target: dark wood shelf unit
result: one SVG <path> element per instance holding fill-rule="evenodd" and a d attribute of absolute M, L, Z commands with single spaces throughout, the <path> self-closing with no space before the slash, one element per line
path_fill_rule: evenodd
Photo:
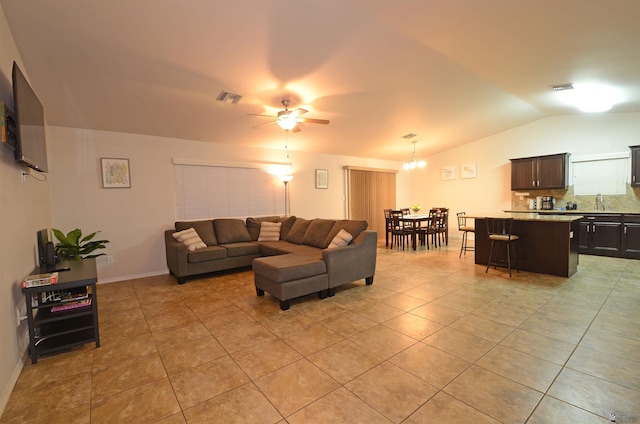
<path fill-rule="evenodd" d="M 26 288 L 22 289 L 25 297 L 29 330 L 29 353 L 33 364 L 37 363 L 37 357 L 69 349 L 84 344 L 94 342 L 96 347 L 100 346 L 98 315 L 98 302 L 96 289 L 97 277 L 95 259 L 83 259 L 85 260 L 62 262 L 53 267 L 38 267 L 32 272 L 38 274 L 52 272 L 59 269 L 59 279 L 57 284 Z M 75 308 L 62 311 L 51 311 L 53 307 L 63 305 L 67 302 L 60 301 L 46 301 L 46 292 L 65 291 L 84 292 L 91 301 L 90 305 Z"/>

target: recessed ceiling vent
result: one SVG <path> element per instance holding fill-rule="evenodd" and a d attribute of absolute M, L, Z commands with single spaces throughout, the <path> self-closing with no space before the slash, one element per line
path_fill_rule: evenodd
<path fill-rule="evenodd" d="M 223 90 L 220 93 L 217 97 L 216 100 L 222 102 L 232 104 L 237 104 L 242 97 L 241 95 L 233 93 L 227 92 Z"/>
<path fill-rule="evenodd" d="M 401 137 L 402 138 L 407 139 L 407 140 L 412 138 L 417 136 L 415 135 L 417 134 L 410 133 L 408 134 L 407 134 Z"/>
<path fill-rule="evenodd" d="M 569 83 L 569 84 L 560 85 L 552 86 L 552 89 L 555 91 L 559 91 L 570 90 L 574 89 L 574 88 L 573 84 Z"/>

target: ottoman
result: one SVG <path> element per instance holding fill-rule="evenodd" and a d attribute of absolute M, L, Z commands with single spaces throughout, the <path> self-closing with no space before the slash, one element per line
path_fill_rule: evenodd
<path fill-rule="evenodd" d="M 319 298 L 326 298 L 328 289 L 328 276 L 325 261 L 316 257 L 291 253 L 283 255 L 257 258 L 253 260 L 252 265 L 254 273 L 254 282 L 258 296 L 263 296 L 265 291 L 279 300 L 281 310 L 289 310 L 291 299 L 318 292 Z"/>

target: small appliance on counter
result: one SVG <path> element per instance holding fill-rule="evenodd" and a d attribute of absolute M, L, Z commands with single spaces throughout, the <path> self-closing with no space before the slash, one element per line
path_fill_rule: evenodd
<path fill-rule="evenodd" d="M 569 201 L 566 206 L 566 210 L 577 210 L 577 203 Z"/>
<path fill-rule="evenodd" d="M 555 198 L 552 196 L 542 196 L 542 204 L 541 209 L 544 210 L 554 210 L 555 208 Z"/>

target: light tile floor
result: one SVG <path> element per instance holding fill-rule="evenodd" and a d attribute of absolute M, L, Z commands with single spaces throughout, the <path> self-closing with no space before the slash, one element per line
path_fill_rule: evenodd
<path fill-rule="evenodd" d="M 376 276 L 372 287 L 360 280 L 339 290 L 335 297 L 322 300 L 312 296 L 293 302 L 290 311 L 282 312 L 273 297 L 256 297 L 251 270 L 211 277 L 178 285 L 172 277 L 163 276 L 99 285 L 101 348 L 92 345 L 25 365 L 0 422 L 5 423 L 225 423 L 230 422 L 283 423 L 607 423 L 614 412 L 618 422 L 640 422 L 640 261 L 587 256 L 580 257 L 579 272 L 568 279 L 523 272 L 509 276 L 505 269 L 486 271 L 473 263 L 473 253 L 458 258 L 458 244 L 445 248 L 411 251 L 379 249 Z"/>

